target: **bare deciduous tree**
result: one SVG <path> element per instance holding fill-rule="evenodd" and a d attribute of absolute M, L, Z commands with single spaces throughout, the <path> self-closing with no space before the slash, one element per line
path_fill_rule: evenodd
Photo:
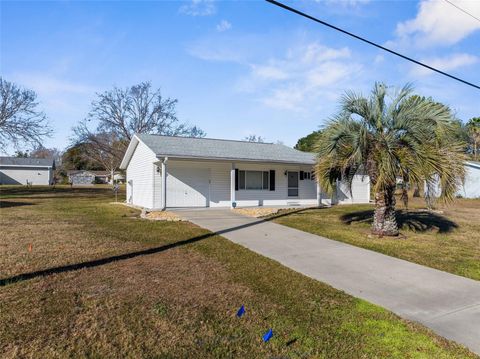
<path fill-rule="evenodd" d="M 20 88 L 15 84 L 7 81 L 0 77 L 0 149 L 4 149 L 9 145 L 17 147 L 22 144 L 27 144 L 36 146 L 40 145 L 43 139 L 51 135 L 52 131 L 47 122 L 45 114 L 37 109 L 39 103 L 35 101 L 37 96 L 34 91 Z"/>
<path fill-rule="evenodd" d="M 81 121 L 74 129 L 73 143 L 82 144 L 88 149 L 84 152 L 86 157 L 103 165 L 113 173 L 118 167 L 132 137 L 137 133 L 142 133 L 177 136 L 204 137 L 205 133 L 198 127 L 179 122 L 176 116 L 175 107 L 177 103 L 177 99 L 163 98 L 159 89 L 153 91 L 150 82 L 146 82 L 124 89 L 116 88 L 97 95 L 97 99 L 92 102 L 92 107 L 86 120 Z M 96 123 L 96 128 L 91 129 L 89 123 Z"/>
<path fill-rule="evenodd" d="M 125 140 L 119 139 L 118 135 L 113 132 L 107 132 L 103 131 L 91 132 L 84 121 L 74 128 L 74 136 L 77 144 L 83 144 L 82 147 L 83 152 L 82 155 L 84 158 L 99 164 L 104 168 L 111 173 L 112 179 L 115 172 L 119 166 L 124 154 L 125 149 L 128 144 Z"/>
<path fill-rule="evenodd" d="M 113 88 L 115 89 L 97 95 L 98 98 L 92 102 L 92 108 L 88 116 L 88 121 L 94 121 L 98 122 L 98 126 L 97 131 L 116 134 L 119 139 L 129 141 L 135 133 L 145 133 L 178 136 L 202 137 L 206 135 L 202 130 L 195 126 L 190 126 L 184 123 L 180 123 L 176 115 L 175 108 L 178 101 L 176 99 L 164 98 L 161 94 L 160 89 L 152 90 L 150 82 L 144 82 L 125 89 Z"/>
<path fill-rule="evenodd" d="M 252 134 L 247 136 L 243 139 L 244 141 L 253 142 L 264 143 L 266 139 L 260 136 L 254 135 L 256 134 Z"/>

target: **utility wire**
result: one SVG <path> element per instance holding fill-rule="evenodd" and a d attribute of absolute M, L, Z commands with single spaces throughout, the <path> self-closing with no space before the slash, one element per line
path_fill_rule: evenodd
<path fill-rule="evenodd" d="M 468 12 L 462 8 L 452 2 L 448 0 L 443 0 L 453 6 L 459 10 L 473 18 L 479 22 L 480 22 L 480 18 L 479 18 L 472 14 Z"/>
<path fill-rule="evenodd" d="M 338 31 L 364 42 L 409 61 L 433 71 L 465 84 L 480 90 L 480 86 L 467 81 L 460 78 L 452 75 L 428 65 L 407 56 L 401 54 L 393 50 L 387 48 L 369 40 L 333 25 L 314 17 L 294 8 L 293 8 L 275 0 L 265 0 L 268 2 L 279 7 L 291 12 Z"/>

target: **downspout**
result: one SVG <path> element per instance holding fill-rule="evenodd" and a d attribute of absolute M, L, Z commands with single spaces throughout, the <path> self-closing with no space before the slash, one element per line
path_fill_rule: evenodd
<path fill-rule="evenodd" d="M 166 199 L 167 193 L 167 165 L 168 157 L 165 157 L 161 164 L 162 184 L 161 197 L 162 195 L 162 204 L 161 209 L 163 212 L 166 208 L 167 198 Z"/>
<path fill-rule="evenodd" d="M 154 163 L 153 166 L 153 174 L 152 178 L 153 182 L 152 189 L 152 209 L 155 209 L 155 191 L 156 193 L 155 179 L 156 167 L 157 167 Z"/>

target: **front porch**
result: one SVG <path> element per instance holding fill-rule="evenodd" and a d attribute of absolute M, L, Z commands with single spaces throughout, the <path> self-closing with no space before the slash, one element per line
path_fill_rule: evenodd
<path fill-rule="evenodd" d="M 159 177 L 155 186 L 160 190 L 158 205 L 154 207 L 163 210 L 167 208 L 192 208 L 221 207 L 225 208 L 264 207 L 273 207 L 286 208 L 291 207 L 329 205 L 330 199 L 320 189 L 313 175 L 312 166 L 299 164 L 278 163 L 199 161 L 176 159 L 166 157 L 155 163 L 158 168 Z"/>

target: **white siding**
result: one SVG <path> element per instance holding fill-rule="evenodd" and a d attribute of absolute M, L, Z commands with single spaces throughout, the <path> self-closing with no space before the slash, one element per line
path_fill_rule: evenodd
<path fill-rule="evenodd" d="M 285 165 L 279 164 L 252 164 L 242 163 L 235 166 L 240 170 L 253 170 L 264 171 L 275 170 L 275 191 L 265 190 L 240 190 L 236 191 L 236 201 L 238 206 L 279 205 L 317 205 L 316 188 L 316 181 L 309 179 L 299 180 L 299 193 L 298 197 L 288 197 L 287 188 L 287 177 L 285 171 L 298 171 L 313 172 L 312 168 L 308 166 Z"/>
<path fill-rule="evenodd" d="M 480 198 L 480 169 L 478 165 L 466 162 L 465 165 L 465 181 L 463 185 L 459 188 L 456 194 L 461 197 L 466 198 Z M 441 190 L 440 181 L 438 177 L 433 182 L 431 190 L 432 192 L 432 196 L 438 198 L 441 194 Z M 424 194 L 427 195 L 429 189 L 428 188 L 425 181 L 424 183 Z"/>
<path fill-rule="evenodd" d="M 337 192 L 333 202 L 336 203 L 342 204 L 365 203 L 369 203 L 370 199 L 370 182 L 368 176 L 359 175 L 355 175 L 352 182 L 351 192 L 348 185 L 344 182 L 340 182 L 337 187 Z"/>
<path fill-rule="evenodd" d="M 313 171 L 309 166 L 297 166 L 291 165 L 236 163 L 236 168 L 240 170 L 257 170 L 264 171 L 275 170 L 275 191 L 265 190 L 240 190 L 236 191 L 236 202 L 238 206 L 279 205 L 297 204 L 300 205 L 317 205 L 316 192 L 316 181 L 307 179 L 299 181 L 299 197 L 287 197 L 287 178 L 284 173 L 286 170 L 291 171 Z M 170 186 L 174 183 L 183 182 L 187 182 L 186 179 L 178 178 L 173 179 L 177 173 L 185 173 L 179 171 L 179 169 L 192 170 L 187 177 L 191 179 L 195 172 L 201 169 L 209 170 L 210 176 L 210 183 L 207 201 L 207 205 L 211 207 L 230 207 L 230 176 L 231 162 L 191 161 L 169 160 L 167 170 L 168 174 L 167 181 L 167 205 L 169 201 Z M 190 186 L 194 186 L 193 181 L 188 180 Z M 160 179 L 158 179 L 158 188 L 160 185 Z M 206 192 L 199 188 L 199 192 Z"/>
<path fill-rule="evenodd" d="M 52 181 L 52 170 L 44 167 L 35 168 L 37 167 L 20 167 L 0 166 L 0 184 L 9 185 L 26 185 L 27 181 L 34 185 L 50 185 Z"/>
<path fill-rule="evenodd" d="M 202 161 L 180 160 L 168 159 L 167 164 L 167 207 L 190 206 L 230 207 L 230 171 L 232 166 L 231 162 Z M 307 172 L 314 172 L 310 166 L 281 164 L 236 162 L 235 167 L 239 170 L 266 171 L 275 170 L 275 190 L 240 190 L 235 191 L 237 207 L 250 206 L 275 205 L 279 206 L 296 205 L 317 205 L 317 184 L 315 180 L 309 179 L 299 180 L 299 197 L 288 197 L 286 171 Z M 127 202 L 146 208 L 161 208 L 161 174 L 157 172 L 154 163 L 158 161 L 154 153 L 140 141 L 127 168 Z M 353 185 L 353 197 L 347 191 L 343 191 L 336 202 L 331 200 L 325 193 L 321 194 L 322 204 L 339 203 L 368 203 L 370 198 L 368 177 L 356 176 Z"/>
<path fill-rule="evenodd" d="M 127 202 L 135 205 L 147 208 L 153 208 L 160 205 L 160 199 L 157 194 L 160 190 L 160 185 L 156 188 L 154 180 L 154 176 L 159 178 L 160 176 L 156 171 L 156 167 L 153 163 L 157 161 L 155 154 L 146 145 L 141 142 L 139 142 L 131 158 L 126 171 L 126 184 Z"/>
<path fill-rule="evenodd" d="M 480 168 L 466 164 L 465 167 L 466 173 L 465 182 L 457 194 L 465 198 L 480 198 Z"/>

